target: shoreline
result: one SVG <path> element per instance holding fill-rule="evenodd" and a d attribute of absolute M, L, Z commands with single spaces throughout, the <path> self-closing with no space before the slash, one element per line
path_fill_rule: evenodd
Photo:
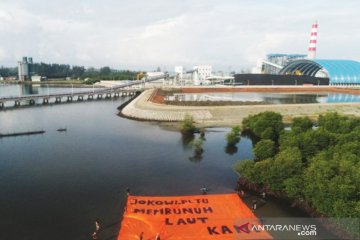
<path fill-rule="evenodd" d="M 150 89 L 145 91 L 127 105 L 121 111 L 122 115 L 129 118 L 142 121 L 156 121 L 163 125 L 177 126 L 182 121 L 186 115 L 191 115 L 198 127 L 232 127 L 240 124 L 245 117 L 266 111 L 272 111 L 280 113 L 284 116 L 284 122 L 288 123 L 295 117 L 307 116 L 314 120 L 321 114 L 328 112 L 335 111 L 345 115 L 360 116 L 360 103 L 311 103 L 307 104 L 251 105 L 212 106 L 189 106 L 167 105 L 162 103 L 157 94 L 157 89 Z M 317 87 L 311 91 L 316 91 Z M 251 88 L 255 91 L 257 88 Z"/>

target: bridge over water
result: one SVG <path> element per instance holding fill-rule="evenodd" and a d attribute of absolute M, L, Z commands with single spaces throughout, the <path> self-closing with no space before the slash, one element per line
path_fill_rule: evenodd
<path fill-rule="evenodd" d="M 66 103 L 67 102 L 100 99 L 108 99 L 113 97 L 126 96 L 130 96 L 135 95 L 135 93 L 142 90 L 137 88 L 132 88 L 133 86 L 140 85 L 144 87 L 145 83 L 167 78 L 169 74 L 165 74 L 154 77 L 149 77 L 143 80 L 117 85 L 116 86 L 89 91 L 84 91 L 64 93 L 50 94 L 34 95 L 14 96 L 4 97 L 0 97 L 0 109 L 5 108 L 5 103 L 9 102 L 13 102 L 15 107 L 19 107 L 22 102 L 28 103 L 30 105 L 35 105 L 36 101 L 42 100 L 42 104 L 45 105 L 51 103 L 61 103 L 64 99 Z"/>

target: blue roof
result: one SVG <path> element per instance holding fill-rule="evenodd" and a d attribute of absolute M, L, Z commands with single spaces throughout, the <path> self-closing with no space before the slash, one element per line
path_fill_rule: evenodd
<path fill-rule="evenodd" d="M 304 74 L 304 75 L 315 76 L 318 71 L 323 70 L 327 73 L 331 84 L 360 84 L 360 62 L 355 61 L 351 60 L 316 60 L 318 59 L 310 60 L 305 59 L 303 60 L 299 60 L 293 61 L 284 67 L 280 72 L 280 74 L 289 74 L 293 73 L 298 70 Z"/>
<path fill-rule="evenodd" d="M 322 66 L 327 72 L 332 83 L 360 83 L 360 62 L 355 61 L 351 60 L 312 60 Z"/>

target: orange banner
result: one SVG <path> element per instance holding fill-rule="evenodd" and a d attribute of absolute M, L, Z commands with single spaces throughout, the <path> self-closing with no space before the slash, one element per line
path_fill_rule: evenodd
<path fill-rule="evenodd" d="M 237 194 L 221 194 L 217 195 L 203 195 L 167 197 L 128 196 L 127 203 L 122 222 L 118 240 L 155 240 L 158 233 L 161 240 L 173 239 L 176 240 L 187 240 L 194 239 L 198 240 L 213 239 L 229 240 L 232 239 L 272 239 L 271 235 L 265 231 L 252 231 L 252 225 L 258 223 L 256 216 L 251 211 L 241 200 Z"/>

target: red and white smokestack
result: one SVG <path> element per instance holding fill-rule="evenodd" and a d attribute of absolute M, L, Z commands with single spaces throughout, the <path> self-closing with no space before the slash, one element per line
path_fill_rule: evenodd
<path fill-rule="evenodd" d="M 308 52 L 308 59 L 315 59 L 316 57 L 316 53 L 317 35 L 317 30 L 318 26 L 317 22 L 316 22 L 312 24 L 312 27 L 311 32 L 309 45 Z"/>

